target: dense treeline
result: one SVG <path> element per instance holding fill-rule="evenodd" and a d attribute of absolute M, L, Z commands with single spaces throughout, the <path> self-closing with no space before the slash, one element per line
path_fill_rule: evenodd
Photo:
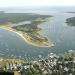
<path fill-rule="evenodd" d="M 42 15 L 31 13 L 2 13 L 1 11 L 0 16 L 0 23 L 8 23 L 6 22 L 16 23 L 24 21 L 32 21 L 38 18 L 45 19 L 46 17 L 50 17 L 50 15 Z"/>
<path fill-rule="evenodd" d="M 34 31 L 38 31 L 42 29 L 38 28 L 38 26 L 36 26 L 43 22 L 46 22 L 44 21 L 32 21 L 31 24 L 26 24 L 15 26 L 13 26 L 13 28 L 19 31 L 29 32 Z"/>
<path fill-rule="evenodd" d="M 66 19 L 66 23 L 71 26 L 75 26 L 75 17 L 71 17 L 71 18 Z"/>

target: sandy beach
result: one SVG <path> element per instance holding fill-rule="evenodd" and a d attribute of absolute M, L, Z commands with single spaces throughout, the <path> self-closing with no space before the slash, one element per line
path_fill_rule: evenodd
<path fill-rule="evenodd" d="M 24 36 L 23 33 L 21 31 L 17 31 L 13 29 L 10 27 L 0 27 L 1 29 L 5 29 L 5 30 L 13 32 L 17 34 L 27 43 L 34 46 L 41 47 L 51 47 L 55 45 L 52 43 L 49 45 L 48 46 L 36 44 L 37 43 L 32 43 L 31 41 L 27 39 L 27 35 L 28 37 L 27 33 L 24 32 Z"/>

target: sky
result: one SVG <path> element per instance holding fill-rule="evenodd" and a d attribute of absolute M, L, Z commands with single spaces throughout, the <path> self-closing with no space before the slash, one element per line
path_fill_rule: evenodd
<path fill-rule="evenodd" d="M 75 6 L 75 0 L 0 0 L 0 7 L 16 7 L 29 6 Z"/>

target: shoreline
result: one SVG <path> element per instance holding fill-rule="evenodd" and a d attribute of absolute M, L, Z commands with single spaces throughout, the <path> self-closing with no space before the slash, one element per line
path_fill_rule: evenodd
<path fill-rule="evenodd" d="M 39 45 L 35 43 L 33 43 L 28 40 L 27 40 L 26 36 L 27 38 L 28 36 L 26 32 L 25 31 L 23 36 L 23 33 L 21 31 L 17 31 L 13 29 L 10 27 L 3 28 L 5 27 L 0 27 L 0 29 L 2 29 L 13 32 L 20 36 L 25 42 L 31 45 L 39 47 L 46 47 L 44 48 L 49 47 L 53 47 L 54 46 L 53 42 L 52 44 L 47 46 L 41 45 Z M 25 35 L 25 38 L 24 36 Z"/>

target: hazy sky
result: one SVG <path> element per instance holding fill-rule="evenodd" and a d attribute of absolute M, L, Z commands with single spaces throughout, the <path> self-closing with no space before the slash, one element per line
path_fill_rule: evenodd
<path fill-rule="evenodd" d="M 8 7 L 17 6 L 15 7 L 22 6 L 75 6 L 75 0 L 0 0 L 0 7 Z"/>

